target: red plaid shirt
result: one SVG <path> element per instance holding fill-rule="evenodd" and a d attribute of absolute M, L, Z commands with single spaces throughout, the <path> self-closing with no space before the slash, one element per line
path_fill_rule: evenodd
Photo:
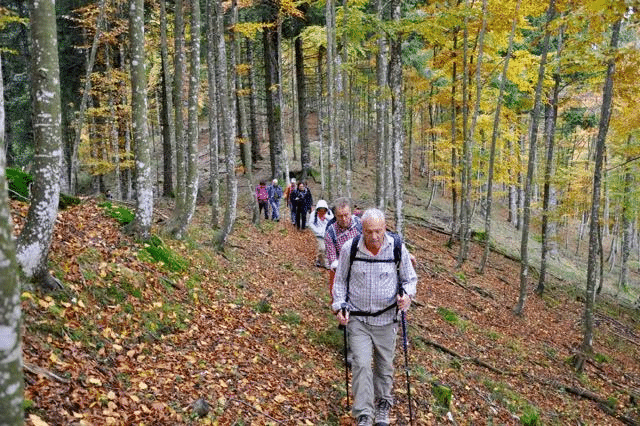
<path fill-rule="evenodd" d="M 345 242 L 361 233 L 360 218 L 352 214 L 350 225 L 349 227 L 345 229 L 340 227 L 336 221 L 327 228 L 324 235 L 327 260 L 332 269 L 336 269 L 340 252 L 340 251 Z M 332 237 L 333 233 L 335 236 L 335 243 Z"/>

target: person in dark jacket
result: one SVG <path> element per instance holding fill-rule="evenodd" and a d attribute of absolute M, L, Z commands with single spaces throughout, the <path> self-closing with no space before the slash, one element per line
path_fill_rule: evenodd
<path fill-rule="evenodd" d="M 278 184 L 278 180 L 273 178 L 271 185 L 267 186 L 268 198 L 271 209 L 271 219 L 274 221 L 280 221 L 280 200 L 283 196 L 282 188 Z"/>
<path fill-rule="evenodd" d="M 300 182 L 297 190 L 293 192 L 292 199 L 292 204 L 295 210 L 295 225 L 300 230 L 306 229 L 307 215 L 311 213 L 313 204 L 312 196 L 310 191 L 303 182 Z"/>

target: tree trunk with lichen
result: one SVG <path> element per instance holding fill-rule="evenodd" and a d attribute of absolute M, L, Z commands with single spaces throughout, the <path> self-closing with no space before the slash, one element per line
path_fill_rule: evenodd
<path fill-rule="evenodd" d="M 24 390 L 22 368 L 20 287 L 18 279 L 12 221 L 11 222 L 5 167 L 6 162 L 4 149 L 0 149 L 0 424 L 4 424 L 21 426 L 24 422 L 23 401 L 23 394 Z M 4 125 L 5 121 L 4 112 L 4 92 L 0 67 L 0 147 L 4 145 Z"/>
<path fill-rule="evenodd" d="M 130 224 L 129 229 L 136 237 L 144 240 L 149 239 L 153 212 L 153 191 L 151 177 L 151 154 L 147 118 L 147 100 L 144 41 L 144 0 L 131 0 L 129 14 L 129 31 L 131 55 L 131 86 L 132 96 L 131 107 L 135 164 L 136 213 L 134 221 Z"/>
<path fill-rule="evenodd" d="M 31 190 L 31 202 L 25 225 L 18 239 L 17 246 L 17 259 L 21 269 L 27 279 L 32 279 L 45 289 L 52 290 L 61 288 L 60 282 L 49 273 L 48 264 L 48 255 L 57 214 L 60 188 L 60 178 L 62 159 L 61 112 L 57 35 L 54 2 L 43 2 L 31 6 L 32 60 L 33 135 L 35 147 L 33 163 L 33 176 L 34 180 Z"/>

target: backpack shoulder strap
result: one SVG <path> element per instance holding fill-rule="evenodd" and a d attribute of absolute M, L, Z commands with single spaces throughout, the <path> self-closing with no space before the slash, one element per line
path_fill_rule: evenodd
<path fill-rule="evenodd" d="M 394 241 L 394 251 L 393 249 L 394 257 L 394 262 L 399 266 L 400 260 L 401 262 L 402 246 L 403 242 L 401 237 L 397 234 L 392 232 L 389 232 Z"/>
<path fill-rule="evenodd" d="M 349 291 L 351 271 L 352 265 L 355 259 L 357 252 L 360 238 L 360 234 L 353 238 L 350 250 L 349 268 L 347 273 L 346 282 L 346 301 L 348 304 L 349 296 Z"/>

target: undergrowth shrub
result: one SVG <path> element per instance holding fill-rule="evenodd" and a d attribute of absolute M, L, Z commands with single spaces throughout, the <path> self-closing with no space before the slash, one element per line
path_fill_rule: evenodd
<path fill-rule="evenodd" d="M 111 217 L 115 219 L 122 225 L 127 225 L 133 221 L 135 216 L 134 213 L 125 207 L 121 206 L 114 206 L 109 201 L 98 204 L 98 206 L 104 209 L 107 214 Z"/>
<path fill-rule="evenodd" d="M 161 238 L 153 234 L 150 239 L 146 242 L 144 247 L 140 254 L 144 258 L 155 263 L 159 263 L 162 262 L 171 272 L 181 272 L 187 269 L 187 261 L 178 255 L 170 248 L 165 245 Z"/>

